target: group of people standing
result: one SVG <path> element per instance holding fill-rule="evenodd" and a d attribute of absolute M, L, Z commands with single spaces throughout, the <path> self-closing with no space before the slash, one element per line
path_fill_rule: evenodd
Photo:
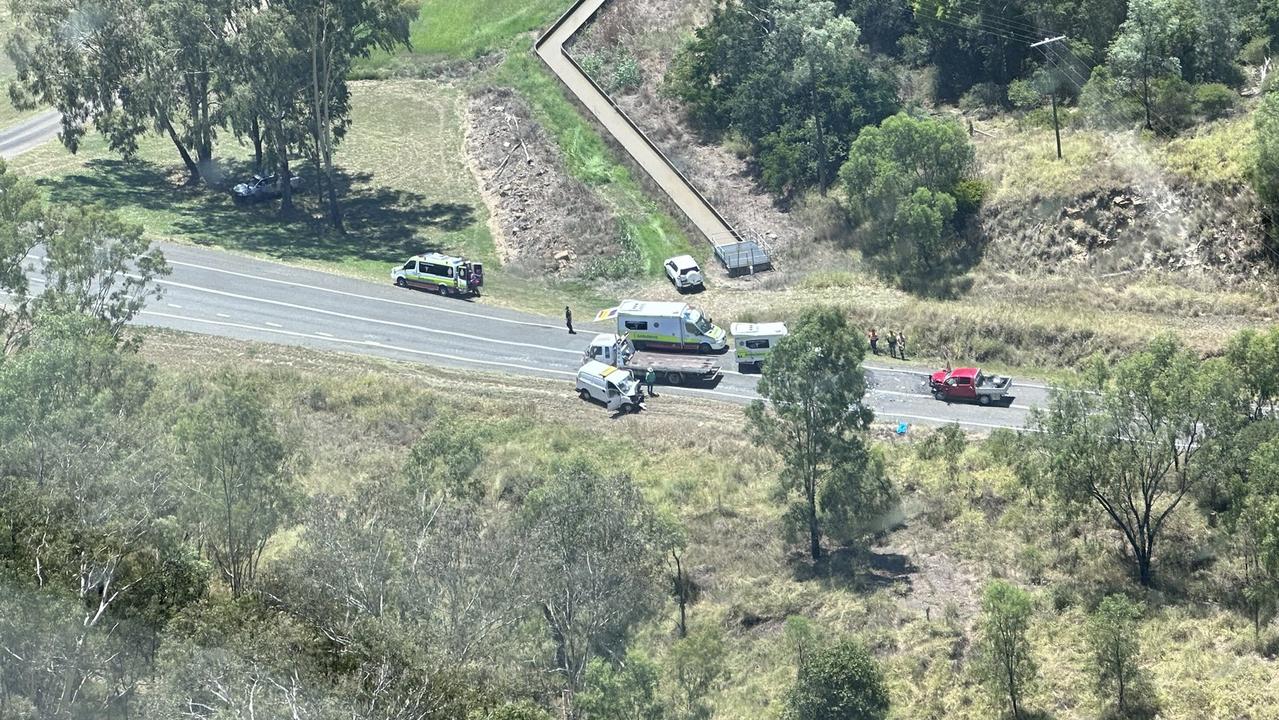
<path fill-rule="evenodd" d="M 890 356 L 894 358 L 906 359 L 906 337 L 904 332 L 889 330 L 886 335 L 886 341 L 889 348 Z M 880 337 L 876 329 L 872 327 L 867 332 L 867 337 L 873 354 L 879 355 L 879 351 L 878 344 Z"/>

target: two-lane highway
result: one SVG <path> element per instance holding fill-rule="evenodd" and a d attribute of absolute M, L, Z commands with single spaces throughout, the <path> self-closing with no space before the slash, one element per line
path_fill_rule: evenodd
<path fill-rule="evenodd" d="M 557 320 L 394 287 L 389 281 L 379 284 L 203 248 L 165 244 L 162 248 L 174 272 L 160 281 L 165 293 L 140 315 L 139 323 L 191 332 L 361 354 L 428 364 L 537 377 L 564 382 L 564 393 L 574 392 L 571 384 L 591 335 L 611 328 L 582 323 L 574 336 Z M 1045 403 L 1047 387 L 1016 385 L 1017 398 L 1010 408 L 949 405 L 931 399 L 921 370 L 875 362 L 867 363 L 871 403 L 882 421 L 932 424 L 955 421 L 973 429 L 1024 428 L 1030 406 Z M 720 358 L 726 374 L 714 387 L 667 388 L 653 408 L 658 413 L 673 405 L 675 396 L 694 396 L 741 404 L 756 398 L 757 376 L 738 374 L 731 354 Z M 593 315 L 595 308 L 580 308 L 580 316 Z"/>

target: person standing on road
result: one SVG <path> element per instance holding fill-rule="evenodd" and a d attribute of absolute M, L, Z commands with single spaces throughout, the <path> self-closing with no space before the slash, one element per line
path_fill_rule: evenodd
<path fill-rule="evenodd" d="M 572 313 L 570 307 L 566 305 L 565 310 L 565 318 L 567 329 L 569 334 L 576 334 L 576 333 L 573 327 L 572 318 Z"/>
<path fill-rule="evenodd" d="M 898 337 L 895 331 L 890 329 L 888 332 L 888 340 L 890 352 L 890 357 L 895 359 L 897 356 L 897 351 Z"/>
<path fill-rule="evenodd" d="M 900 356 L 901 360 L 906 360 L 906 337 L 903 332 L 899 331 L 897 337 L 897 344 L 899 348 Z"/>
<path fill-rule="evenodd" d="M 649 397 L 655 397 L 654 386 L 656 379 L 655 369 L 653 367 L 649 367 L 645 375 L 644 379 Z"/>
<path fill-rule="evenodd" d="M 878 355 L 877 343 L 879 338 L 876 329 L 872 327 L 868 332 L 868 337 L 870 348 L 874 355 Z"/>

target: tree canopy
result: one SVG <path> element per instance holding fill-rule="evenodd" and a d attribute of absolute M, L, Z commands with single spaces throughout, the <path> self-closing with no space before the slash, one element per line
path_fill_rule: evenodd
<path fill-rule="evenodd" d="M 791 537 L 806 536 L 812 560 L 822 557 L 823 528 L 834 529 L 841 540 L 857 539 L 864 523 L 882 509 L 891 492 L 881 460 L 867 444 L 865 431 L 874 416 L 865 403 L 866 381 L 861 365 L 866 348 L 865 340 L 840 312 L 827 307 L 808 310 L 771 354 L 758 387 L 764 401 L 756 400 L 746 412 L 754 435 L 781 455 L 784 464 L 780 481 L 783 496 L 793 502 L 787 514 L 787 529 Z"/>
<path fill-rule="evenodd" d="M 834 178 L 853 137 L 861 127 L 878 122 L 897 109 L 895 89 L 887 74 L 875 67 L 859 44 L 860 29 L 829 0 L 733 0 L 717 8 L 710 22 L 698 30 L 694 39 L 677 59 L 669 81 L 670 89 L 688 105 L 690 115 L 703 128 L 713 133 L 738 132 L 752 144 L 758 156 L 764 181 L 777 192 L 789 192 L 814 186 L 824 191 Z"/>
<path fill-rule="evenodd" d="M 967 248 L 960 226 L 980 198 L 973 198 L 975 163 L 974 148 L 964 132 L 956 123 L 898 113 L 876 127 L 863 128 L 851 146 L 841 174 L 851 218 L 856 225 L 864 255 L 904 286 L 918 289 L 927 288 L 934 280 L 974 264 L 962 256 Z"/>

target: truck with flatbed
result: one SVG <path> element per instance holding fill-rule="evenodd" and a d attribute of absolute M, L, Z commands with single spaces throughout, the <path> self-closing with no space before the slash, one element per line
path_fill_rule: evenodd
<path fill-rule="evenodd" d="M 675 386 L 681 385 L 713 382 L 720 376 L 721 370 L 715 359 L 704 355 L 683 355 L 636 350 L 628 334 L 620 336 L 610 333 L 603 333 L 595 336 L 584 354 L 584 362 L 598 361 L 629 372 L 636 380 L 642 380 L 651 367 L 660 383 Z"/>
<path fill-rule="evenodd" d="M 981 405 L 988 406 L 1008 398 L 1013 384 L 1011 377 L 985 375 L 979 368 L 948 368 L 931 374 L 930 386 L 935 399 L 950 402 L 976 402 Z"/>

